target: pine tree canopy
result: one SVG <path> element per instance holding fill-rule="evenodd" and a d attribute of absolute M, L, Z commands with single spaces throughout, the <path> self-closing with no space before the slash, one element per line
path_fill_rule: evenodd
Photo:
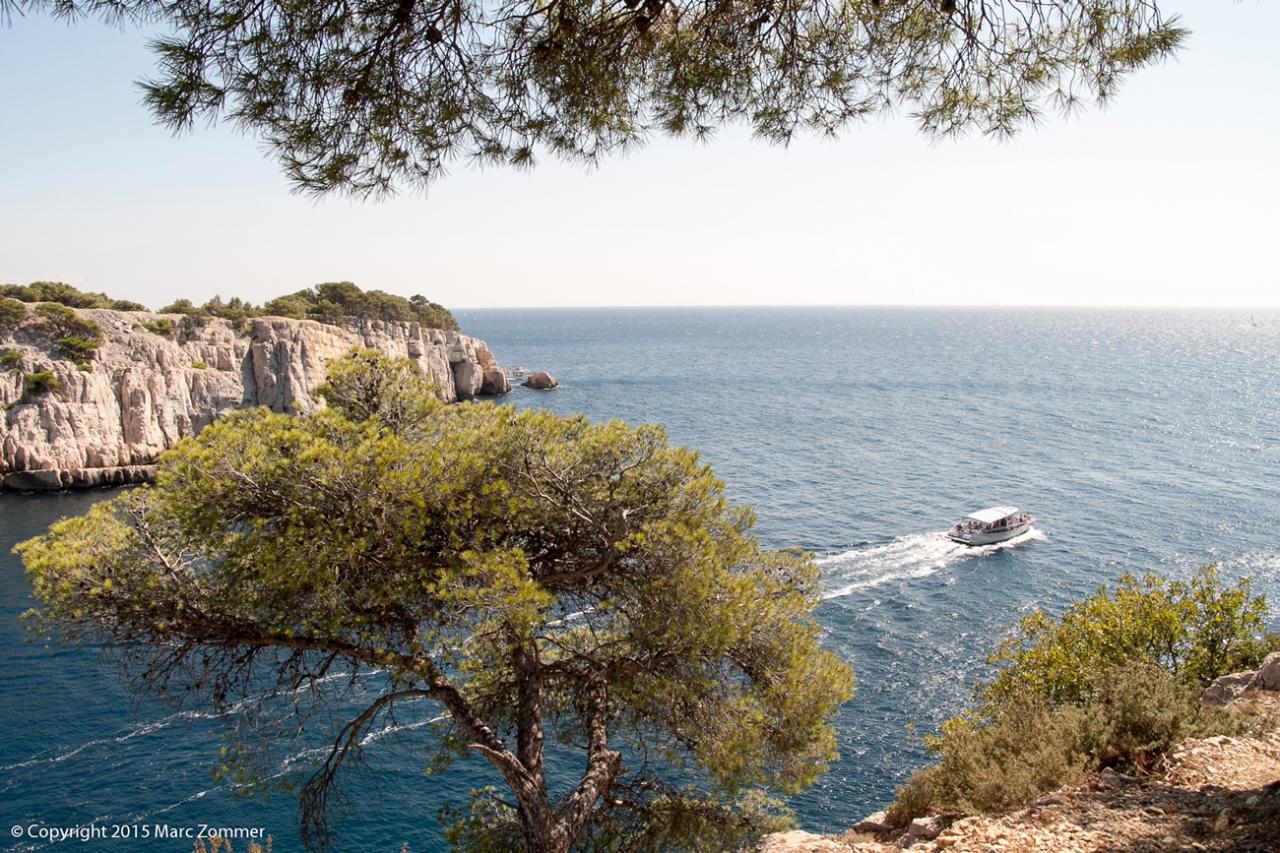
<path fill-rule="evenodd" d="M 660 134 L 706 136 L 727 123 L 745 123 L 764 139 L 784 143 L 802 128 L 831 135 L 858 118 L 894 109 L 913 114 L 927 135 L 946 136 L 972 129 L 1002 136 L 1036 120 L 1046 108 L 1066 108 L 1110 96 L 1125 73 L 1173 54 L 1186 33 L 1148 0 L 653 0 L 0 0 L 0 17 L 44 10 L 63 18 L 94 15 L 118 21 L 159 24 L 171 33 L 153 41 L 159 73 L 144 84 L 146 103 L 162 123 L 183 130 L 199 119 L 226 119 L 265 140 L 299 190 L 380 194 L 401 186 L 426 187 L 458 159 L 522 167 L 542 153 L 587 163 Z"/>
<path fill-rule="evenodd" d="M 831 717 L 853 689 L 849 667 L 819 643 L 817 567 L 805 553 L 766 551 L 751 533 L 751 512 L 726 502 L 722 486 L 692 451 L 669 446 L 661 429 L 489 405 L 445 405 L 409 361 L 358 350 L 332 364 L 323 393 L 330 406 L 306 417 L 250 409 L 225 416 L 163 456 L 155 485 L 126 492 L 18 547 L 38 598 L 33 624 L 73 640 L 108 643 L 123 655 L 137 686 L 235 710 L 243 730 L 225 763 L 246 785 L 272 779 L 279 765 L 260 756 L 289 731 L 326 734 L 329 743 L 301 790 L 302 823 L 313 846 L 324 846 L 335 787 L 379 725 L 444 714 L 435 728 L 412 728 L 418 757 L 471 755 L 506 796 L 483 794 L 448 817 L 456 849 L 565 853 L 569 850 L 728 850 L 782 820 L 764 793 L 797 791 L 812 782 L 835 753 Z M 552 774 L 546 756 L 555 749 L 572 757 L 573 773 Z"/>

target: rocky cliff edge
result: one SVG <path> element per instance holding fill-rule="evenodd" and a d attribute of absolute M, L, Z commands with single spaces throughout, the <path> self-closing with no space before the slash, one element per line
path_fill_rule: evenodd
<path fill-rule="evenodd" d="M 454 331 L 426 328 L 415 322 L 350 319 L 345 327 L 304 320 L 265 317 L 242 321 L 86 308 L 77 312 L 102 326 L 104 340 L 86 370 L 59 356 L 54 332 L 37 322 L 27 322 L 11 332 L 0 331 L 0 351 L 12 351 L 0 372 L 0 488 L 15 490 L 52 489 L 138 482 L 151 478 L 158 454 L 230 410 L 256 406 L 308 414 L 323 404 L 313 394 L 324 375 L 326 361 L 358 345 L 412 360 L 438 385 L 442 399 L 455 402 L 509 391 L 508 379 L 485 343 Z M 25 387 L 27 375 L 51 370 L 59 388 L 33 393 Z"/>
<path fill-rule="evenodd" d="M 912 853 L 1226 853 L 1280 853 L 1280 730 L 1253 737 L 1216 736 L 1185 741 L 1165 757 L 1157 772 L 1140 778 L 1107 769 L 1089 776 L 1081 783 L 1043 796 L 1027 808 L 999 816 L 962 816 L 947 822 L 937 817 L 918 818 L 905 830 L 890 830 L 883 813 L 874 814 L 840 836 L 822 836 L 798 830 L 767 836 L 753 853 L 898 853 L 909 848 Z M 1223 705 L 1238 714 L 1265 715 L 1280 723 L 1280 654 L 1270 655 L 1258 670 L 1223 676 L 1201 697 L 1206 704 Z"/>

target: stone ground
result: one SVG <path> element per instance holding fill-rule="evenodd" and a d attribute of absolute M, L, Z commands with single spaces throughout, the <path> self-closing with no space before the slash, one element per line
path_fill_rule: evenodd
<path fill-rule="evenodd" d="M 837 838 L 794 832 L 769 837 L 759 849 L 760 853 L 889 853 L 909 847 L 913 853 L 1020 853 L 1157 853 L 1205 851 L 1240 853 L 1280 853 L 1280 731 L 1260 738 L 1215 737 L 1185 742 L 1165 759 L 1163 770 L 1145 779 L 1107 771 L 1090 776 L 1083 784 L 1047 795 L 1028 808 L 1000 817 L 972 816 L 956 821 L 932 839 L 889 838 L 850 831 Z M 1252 710 L 1280 711 L 1280 693 L 1253 691 L 1235 703 L 1253 705 Z"/>

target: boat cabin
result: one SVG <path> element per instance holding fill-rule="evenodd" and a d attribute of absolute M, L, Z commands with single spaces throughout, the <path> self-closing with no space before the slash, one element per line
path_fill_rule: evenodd
<path fill-rule="evenodd" d="M 989 544 L 1009 539 L 1026 531 L 1034 520 L 1029 513 L 1023 512 L 1012 506 L 994 506 L 971 513 L 955 524 L 947 534 L 950 539 L 968 545 Z"/>

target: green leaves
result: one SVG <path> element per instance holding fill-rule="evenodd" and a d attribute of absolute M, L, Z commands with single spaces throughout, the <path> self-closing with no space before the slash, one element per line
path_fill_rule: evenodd
<path fill-rule="evenodd" d="M 590 0 L 427 3 L 312 3 L 182 0 L 159 5 L 149 0 L 3 0 L 18 10 L 47 9 L 70 16 L 71 10 L 166 23 L 172 34 L 153 41 L 159 76 L 144 83 L 145 102 L 161 122 L 186 130 L 199 118 L 222 118 L 262 136 L 300 191 L 385 194 L 403 185 L 423 187 L 438 179 L 457 158 L 523 169 L 540 149 L 586 165 L 644 143 L 654 133 L 705 137 L 731 122 L 748 122 L 758 136 L 783 145 L 802 129 L 830 135 L 873 113 L 897 109 L 912 114 L 926 133 L 945 136 L 971 130 L 1004 136 L 1036 121 L 1046 108 L 1108 97 L 1126 73 L 1175 54 L 1187 33 L 1152 4 L 1094 0 L 1043 3 L 1036 0 L 857 2 L 826 0 L 787 3 L 684 0 L 615 3 Z"/>
<path fill-rule="evenodd" d="M 130 491 L 19 546 L 39 601 L 38 624 L 78 639 L 113 639 L 147 662 L 142 683 L 208 690 L 219 707 L 256 683 L 295 684 L 320 672 L 377 667 L 389 680 L 388 690 L 339 733 L 338 746 L 307 787 L 307 803 L 320 804 L 356 733 L 397 696 L 429 697 L 444 704 L 454 725 L 441 744 L 442 755 L 465 745 L 486 755 L 517 794 L 520 819 L 537 818 L 563 839 L 588 830 L 548 805 L 541 752 L 544 740 L 586 747 L 589 760 L 574 813 L 680 845 L 679 837 L 736 838 L 782 819 L 750 791 L 764 785 L 791 793 L 812 782 L 835 753 L 830 718 L 853 689 L 850 668 L 819 643 L 816 565 L 803 552 L 767 553 L 750 533 L 751 513 L 726 502 L 722 485 L 693 452 L 668 445 L 663 429 L 480 404 L 449 407 L 410 362 L 356 349 L 331 364 L 322 393 L 330 406 L 306 417 L 256 410 L 230 413 L 162 457 L 154 486 Z M 667 757 L 693 785 L 658 796 L 624 771 L 611 741 L 645 754 Z M 470 850 L 476 826 L 491 840 L 511 830 L 509 811 L 484 802 L 455 837 Z M 640 787 L 624 802 L 604 795 L 634 782 Z M 296 701 L 320 700 L 316 690 Z"/>
<path fill-rule="evenodd" d="M 1121 576 L 1111 589 L 1101 586 L 1054 618 L 1039 610 L 1024 618 L 988 660 L 1000 667 L 991 681 L 978 687 L 978 705 L 944 722 L 938 735 L 924 740 L 940 763 L 913 773 L 888 813 L 898 826 L 932 809 L 947 812 L 1000 812 L 1023 806 L 1044 792 L 1078 781 L 1085 773 L 1107 765 L 1147 772 L 1172 747 L 1186 737 L 1234 732 L 1245 725 L 1226 713 L 1200 705 L 1199 693 L 1214 677 L 1254 666 L 1280 643 L 1280 637 L 1266 632 L 1267 606 L 1262 595 L 1253 595 L 1247 578 L 1227 584 L 1212 565 L 1200 568 L 1189 581 L 1170 580 L 1156 574 Z"/>
<path fill-rule="evenodd" d="M 1213 565 L 1202 567 L 1188 582 L 1172 581 L 1151 573 L 1140 578 L 1122 574 L 1111 591 L 1101 586 L 1092 595 L 1072 604 L 1058 620 L 1038 611 L 1023 619 L 1014 635 L 1004 642 L 990 660 L 1002 667 L 986 692 L 994 702 L 1026 685 L 1054 701 L 1078 699 L 1085 693 L 1090 677 L 1107 666 L 1126 663 L 1155 665 L 1188 684 L 1204 686 L 1221 674 L 1246 668 L 1260 660 L 1269 649 L 1265 631 L 1267 610 L 1264 596 L 1252 594 L 1248 578 L 1225 585 Z"/>

